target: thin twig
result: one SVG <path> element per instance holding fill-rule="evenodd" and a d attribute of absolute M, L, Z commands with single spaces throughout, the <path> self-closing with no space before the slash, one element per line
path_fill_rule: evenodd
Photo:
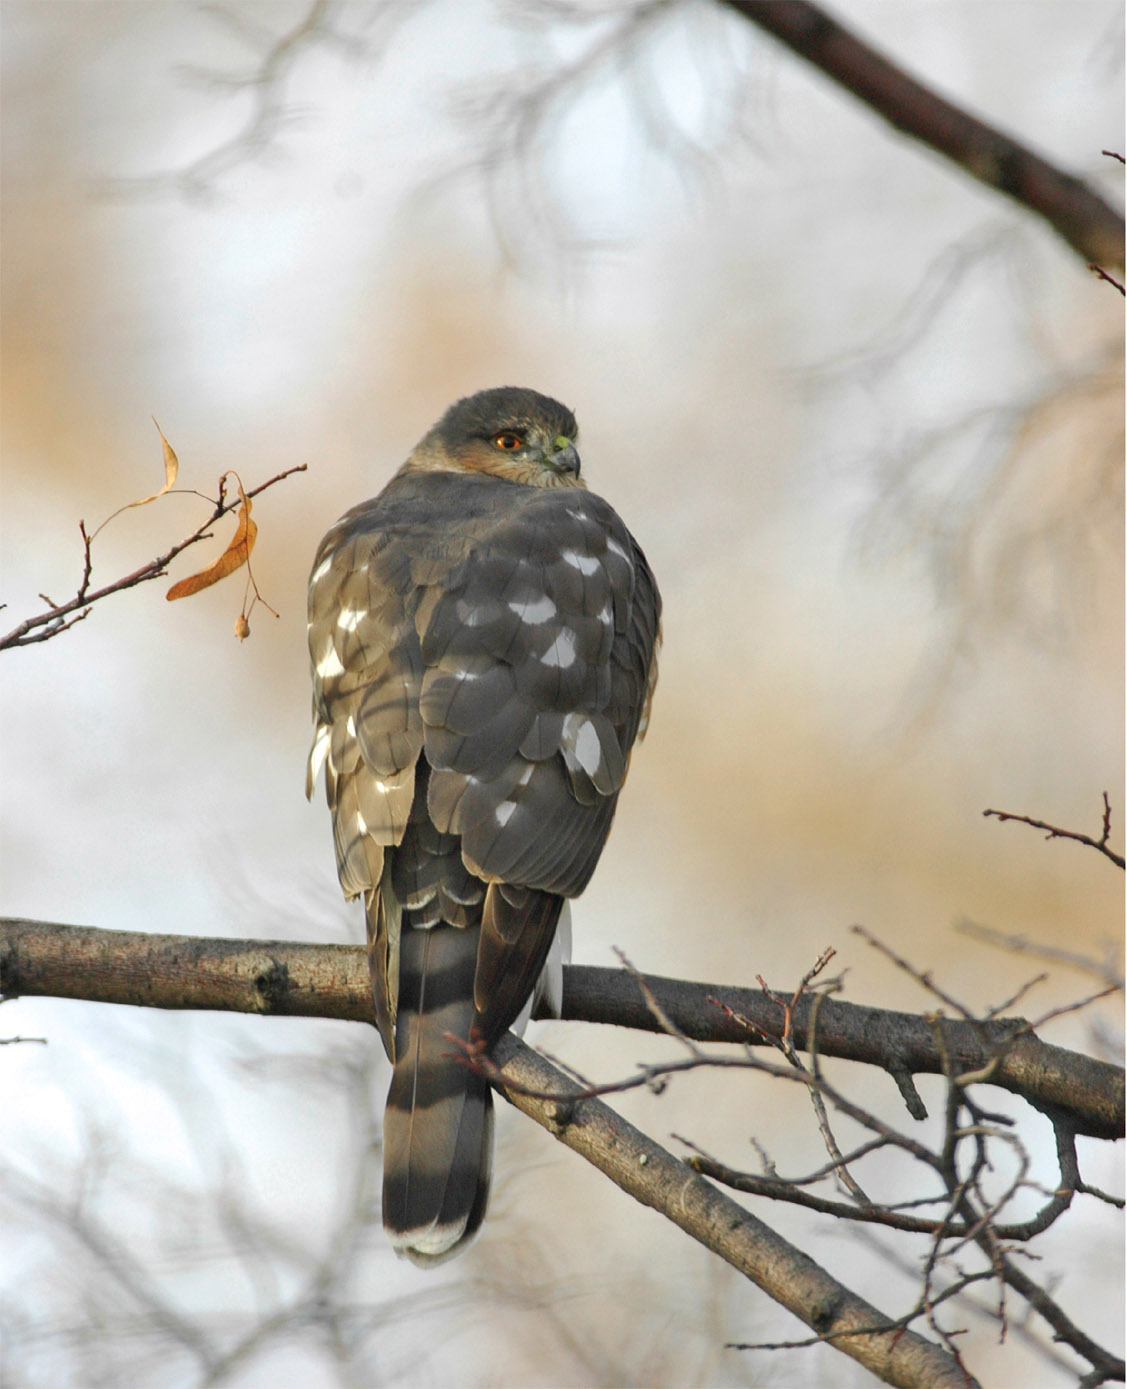
<path fill-rule="evenodd" d="M 622 966 L 637 982 L 650 1012 L 665 1033 L 682 1043 L 692 1055 L 697 1056 L 701 1054 L 695 1043 L 673 1024 L 659 1002 L 641 972 L 636 969 L 622 950 L 613 946 L 613 951 Z"/>
<path fill-rule="evenodd" d="M 1124 857 L 1111 850 L 1108 844 L 1111 825 L 1111 810 L 1107 791 L 1102 794 L 1104 803 L 1101 838 L 1097 840 L 1080 832 L 1064 829 L 1029 816 L 990 809 L 983 811 L 984 817 L 993 817 L 1001 822 L 1014 821 L 1045 831 L 1047 839 L 1068 839 L 1095 849 L 1122 869 L 1126 866 Z"/>
<path fill-rule="evenodd" d="M 130 573 L 93 592 L 89 591 L 92 537 L 88 536 L 83 522 L 79 523 L 84 546 L 83 575 L 74 598 L 65 603 L 51 606 L 49 610 L 24 621 L 0 640 L 0 650 L 29 645 L 52 638 L 84 618 L 94 604 L 107 597 L 164 575 L 169 564 L 182 552 L 210 535 L 212 526 L 240 503 L 237 498 L 227 501 L 221 486 L 219 500 L 215 502 L 213 512 L 195 531 L 164 553 Z M 302 463 L 283 471 L 246 493 L 247 497 L 254 497 L 292 474 L 307 470 L 308 464 Z M 73 618 L 69 616 L 80 609 L 86 609 Z"/>
<path fill-rule="evenodd" d="M 1089 262 L 1087 268 L 1092 272 L 1100 279 L 1110 284 L 1122 295 L 1127 296 L 1127 289 L 1125 289 L 1124 284 L 1111 275 L 1099 265 L 1094 262 Z"/>
<path fill-rule="evenodd" d="M 961 1003 L 945 992 L 936 984 L 930 971 L 919 970 L 860 924 L 855 924 L 849 928 L 853 934 L 859 935 L 882 954 L 963 1018 L 969 1021 L 974 1021 L 974 1014 Z"/>
<path fill-rule="evenodd" d="M 955 924 L 955 930 L 972 938 L 1014 954 L 1022 954 L 1054 964 L 1071 967 L 1093 976 L 1108 984 L 1123 988 L 1125 980 L 1122 971 L 1112 967 L 1110 957 L 1104 961 L 1034 940 L 1020 933 L 1008 933 L 965 918 Z"/>

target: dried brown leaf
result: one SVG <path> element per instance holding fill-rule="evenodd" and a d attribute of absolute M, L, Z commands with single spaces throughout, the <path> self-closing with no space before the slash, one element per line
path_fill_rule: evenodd
<path fill-rule="evenodd" d="M 121 506 L 102 522 L 89 537 L 88 543 L 93 541 L 101 530 L 125 510 L 145 505 L 164 495 L 174 487 L 177 479 L 179 466 L 177 455 L 165 437 L 154 417 L 153 421 L 161 437 L 165 475 L 165 483 L 158 492 Z"/>
<path fill-rule="evenodd" d="M 235 534 L 227 548 L 215 562 L 204 570 L 174 584 L 167 592 L 166 599 L 170 601 L 195 594 L 211 586 L 240 568 L 247 563 L 257 536 L 257 525 L 251 518 L 251 502 L 239 480 L 238 486 L 241 502 L 238 512 L 238 524 Z"/>
<path fill-rule="evenodd" d="M 163 495 L 172 489 L 176 482 L 178 474 L 178 460 L 177 456 L 154 417 L 153 423 L 157 428 L 161 439 L 165 472 L 165 482 L 159 491 L 149 496 L 127 504 L 122 510 L 144 505 Z"/>

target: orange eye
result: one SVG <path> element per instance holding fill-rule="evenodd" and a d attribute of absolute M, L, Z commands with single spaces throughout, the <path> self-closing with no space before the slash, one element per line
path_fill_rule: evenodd
<path fill-rule="evenodd" d="M 493 442 L 496 447 L 504 451 L 516 451 L 522 447 L 524 441 L 518 434 L 505 430 L 494 437 Z"/>

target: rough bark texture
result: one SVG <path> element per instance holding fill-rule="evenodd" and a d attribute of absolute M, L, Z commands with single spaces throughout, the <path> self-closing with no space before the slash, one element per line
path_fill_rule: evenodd
<path fill-rule="evenodd" d="M 375 1022 L 365 953 L 361 947 L 218 939 L 115 931 L 0 918 L 0 994 L 41 995 L 172 1009 L 204 1009 Z M 945 1058 L 958 1074 L 977 1073 L 994 1063 L 985 1082 L 1017 1094 L 1041 1109 L 1066 1109 L 1080 1134 L 1111 1140 L 1124 1135 L 1124 1073 L 1121 1068 L 1039 1041 L 1019 1018 L 983 1023 L 927 1018 L 825 998 L 816 1014 L 818 1053 L 876 1065 L 894 1074 L 944 1074 Z M 716 997 L 765 1031 L 779 1033 L 782 1009 L 761 991 L 646 976 L 646 985 L 672 1025 L 694 1040 L 762 1044 L 712 1001 Z M 563 1018 L 657 1032 L 663 1030 L 635 977 L 626 971 L 576 966 L 565 970 Z M 811 1000 L 802 997 L 796 1005 L 792 1036 L 798 1050 L 808 1050 Z"/>
<path fill-rule="evenodd" d="M 649 1205 L 720 1256 L 835 1347 L 888 1384 L 943 1389 L 973 1389 L 977 1382 L 937 1345 L 911 1331 L 892 1327 L 887 1317 L 837 1281 L 811 1259 L 596 1098 L 579 1100 L 573 1105 L 512 1092 L 510 1101 L 644 1205 Z M 569 1078 L 509 1033 L 493 1049 L 506 1077 L 523 1086 L 562 1094 L 575 1093 L 578 1088 Z"/>

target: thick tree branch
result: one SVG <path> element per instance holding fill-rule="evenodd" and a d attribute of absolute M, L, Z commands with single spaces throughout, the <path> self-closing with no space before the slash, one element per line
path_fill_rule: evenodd
<path fill-rule="evenodd" d="M 1081 180 L 1062 171 L 1020 143 L 938 95 L 848 29 L 819 6 L 802 0 L 726 0 L 729 6 L 772 35 L 869 106 L 896 129 L 936 150 L 972 176 L 1040 215 L 1087 263 L 1122 268 L 1124 264 L 1124 218 Z"/>
<path fill-rule="evenodd" d="M 595 1166 L 635 1199 L 659 1212 L 725 1260 L 817 1332 L 820 1338 L 855 1359 L 887 1384 L 933 1388 L 972 1389 L 976 1383 L 942 1348 L 883 1316 L 779 1235 L 597 1099 L 581 1099 L 571 1105 L 518 1092 L 508 1095 L 514 1105 Z M 506 1077 L 528 1090 L 550 1091 L 558 1095 L 578 1093 L 579 1086 L 509 1033 L 496 1044 L 493 1055 Z"/>
<path fill-rule="evenodd" d="M 1101 1138 L 1120 1138 L 1124 1132 L 1124 1074 L 1121 1068 L 1048 1044 L 1021 1030 L 1025 1025 L 1021 1019 L 999 1019 L 986 1023 L 926 1017 L 823 998 L 817 1008 L 818 1054 L 874 1064 L 892 1072 L 899 1067 L 911 1074 L 944 1074 L 945 1056 L 961 1075 L 985 1070 L 1000 1053 L 987 1082 L 1022 1096 L 1035 1106 L 1058 1105 L 1077 1116 L 1078 1133 Z M 756 1044 L 738 1022 L 709 1002 L 714 997 L 767 1032 L 779 1032 L 781 1010 L 760 991 L 646 976 L 646 983 L 675 1027 L 693 1040 Z M 636 985 L 617 971 L 572 965 L 565 973 L 564 1016 L 573 1020 L 596 1021 L 651 1031 L 662 1031 Z M 799 1051 L 809 1050 L 812 997 L 802 997 L 794 1008 L 793 1041 Z"/>
<path fill-rule="evenodd" d="M 365 951 L 360 947 L 160 935 L 0 918 L 0 994 L 51 996 L 139 1006 L 334 1018 L 370 1022 L 374 1019 Z M 822 997 L 817 1005 L 818 1054 L 876 1065 L 892 1074 L 946 1074 L 945 1067 L 1015 1093 L 1042 1110 L 1067 1112 L 1078 1134 L 1107 1139 L 1123 1137 L 1125 1104 L 1123 1069 L 1040 1041 L 1020 1018 L 977 1022 L 894 1012 Z M 751 1020 L 766 1036 L 779 1034 L 782 1010 L 762 991 L 645 976 L 646 987 L 671 1026 L 692 1040 L 765 1045 L 732 1015 Z M 665 1032 L 637 979 L 627 971 L 573 965 L 565 971 L 563 1018 Z M 804 995 L 793 1008 L 791 1040 L 798 1051 L 808 1051 L 813 998 Z"/>
<path fill-rule="evenodd" d="M 361 947 L 139 933 L 2 918 L 0 922 L 0 996 L 37 995 L 167 1009 L 199 1009 L 283 1016 L 303 1016 L 374 1022 L 375 1016 L 365 951 Z"/>

